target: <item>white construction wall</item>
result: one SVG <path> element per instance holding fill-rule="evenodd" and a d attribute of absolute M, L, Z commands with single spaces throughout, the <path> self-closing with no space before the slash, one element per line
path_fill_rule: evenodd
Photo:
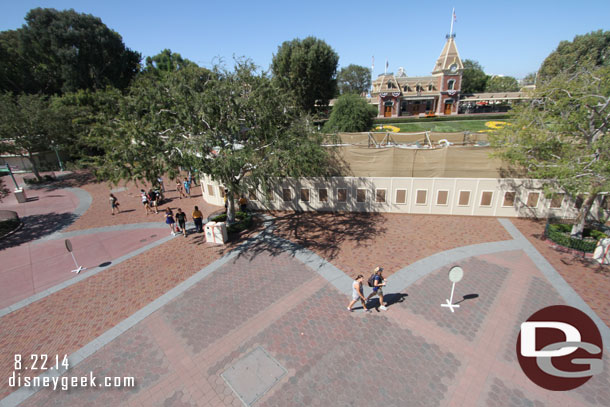
<path fill-rule="evenodd" d="M 538 180 L 515 179 L 473 178 L 408 178 L 394 177 L 382 178 L 335 177 L 327 179 L 310 178 L 306 179 L 279 179 L 271 195 L 267 197 L 260 191 L 251 191 L 247 197 L 251 208 L 258 209 L 306 211 L 347 211 L 482 216 L 517 217 L 544 217 L 574 218 L 577 213 L 574 203 L 566 196 L 560 194 L 546 198 L 542 188 L 544 184 Z M 223 206 L 224 202 L 222 186 L 205 175 L 202 179 L 201 185 L 204 199 L 208 203 Z"/>

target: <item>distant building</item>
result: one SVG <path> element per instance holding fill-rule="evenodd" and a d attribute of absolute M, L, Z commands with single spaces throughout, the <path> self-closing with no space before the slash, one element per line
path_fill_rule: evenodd
<path fill-rule="evenodd" d="M 455 36 L 450 34 L 430 76 L 408 77 L 401 67 L 397 74 L 382 74 L 372 83 L 371 103 L 378 104 L 378 117 L 388 117 L 430 115 L 453 115 L 458 113 L 458 106 L 462 77 L 463 65 L 455 41 Z"/>

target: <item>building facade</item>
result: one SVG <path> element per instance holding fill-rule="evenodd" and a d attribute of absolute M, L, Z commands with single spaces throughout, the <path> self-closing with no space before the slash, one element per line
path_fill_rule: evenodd
<path fill-rule="evenodd" d="M 383 74 L 373 81 L 371 95 L 372 102 L 378 102 L 378 117 L 383 117 L 447 115 L 453 115 L 458 114 L 458 104 L 462 79 L 463 65 L 455 41 L 455 35 L 449 35 L 447 40 L 430 76 L 411 77 L 407 76 L 403 68 L 399 68 L 398 74 Z"/>

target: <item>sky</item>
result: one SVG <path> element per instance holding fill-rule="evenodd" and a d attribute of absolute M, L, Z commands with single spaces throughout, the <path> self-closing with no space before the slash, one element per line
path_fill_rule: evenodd
<path fill-rule="evenodd" d="M 370 67 L 374 56 L 374 76 L 383 73 L 388 60 L 388 72 L 395 72 L 403 66 L 408 76 L 429 75 L 449 34 L 454 7 L 456 18 L 453 31 L 461 58 L 477 60 L 488 74 L 513 76 L 519 79 L 538 69 L 544 58 L 556 48 L 560 41 L 600 29 L 610 30 L 610 0 L 582 0 L 577 2 L 564 0 L 494 1 L 465 0 L 409 1 L 312 0 L 304 1 L 221 1 L 93 0 L 0 0 L 0 31 L 20 28 L 25 22 L 24 17 L 29 10 L 37 7 L 74 10 L 99 17 L 107 26 L 120 34 L 126 46 L 146 56 L 152 56 L 167 48 L 205 67 L 210 67 L 220 60 L 230 66 L 234 57 L 247 57 L 264 70 L 269 68 L 273 55 L 284 41 L 314 36 L 327 42 L 340 55 L 339 68 L 354 64 Z"/>

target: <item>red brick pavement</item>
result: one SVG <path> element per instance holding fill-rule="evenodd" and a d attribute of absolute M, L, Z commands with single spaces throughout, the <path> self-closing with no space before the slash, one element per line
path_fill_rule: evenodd
<path fill-rule="evenodd" d="M 596 313 L 606 324 L 610 327 L 610 267 L 606 266 L 600 270 L 599 264 L 583 260 L 577 255 L 564 253 L 554 250 L 543 237 L 545 220 L 517 219 L 511 219 L 512 222 L 561 275 L 566 281 Z"/>
<path fill-rule="evenodd" d="M 479 217 L 444 216 L 366 213 L 287 213 L 276 213 L 277 218 L 275 222 L 278 227 L 276 234 L 300 244 L 306 247 L 332 263 L 347 274 L 353 277 L 360 273 L 367 274 L 377 265 L 384 265 L 387 276 L 414 262 L 439 252 L 455 248 L 479 243 L 509 240 L 510 236 L 495 218 Z"/>
<path fill-rule="evenodd" d="M 0 378 L 8 377 L 13 369 L 13 354 L 71 354 L 101 334 L 218 258 L 225 252 L 237 244 L 239 240 L 226 247 L 221 247 L 204 244 L 202 235 L 192 235 L 187 238 L 177 237 L 170 241 L 98 274 L 0 318 Z M 0 383 L 0 399 L 11 392 L 5 379 Z M 250 236 L 244 234 L 241 239 Z"/>

